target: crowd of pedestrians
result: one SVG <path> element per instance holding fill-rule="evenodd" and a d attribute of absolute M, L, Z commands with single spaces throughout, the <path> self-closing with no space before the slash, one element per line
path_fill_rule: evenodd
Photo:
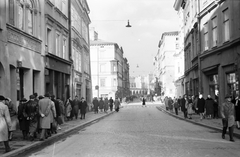
<path fill-rule="evenodd" d="M 226 130 L 229 129 L 229 137 L 230 141 L 234 142 L 233 136 L 234 126 L 236 125 L 236 129 L 240 129 L 240 97 L 233 98 L 230 94 L 225 96 L 225 101 L 221 104 L 218 103 L 218 96 L 217 96 L 213 99 L 209 94 L 206 99 L 204 99 L 202 94 L 201 94 L 193 96 L 183 95 L 183 97 L 179 96 L 179 98 L 173 98 L 166 96 L 163 101 L 164 104 L 166 109 L 167 110 L 171 112 L 175 112 L 176 115 L 178 115 L 179 111 L 182 111 L 185 119 L 192 119 L 192 115 L 195 114 L 199 115 L 199 119 L 201 120 L 206 119 L 208 120 L 221 118 L 222 120 L 223 127 L 222 132 L 222 138 L 225 139 Z"/>
<path fill-rule="evenodd" d="M 100 109 L 100 112 L 104 112 L 107 113 L 110 107 L 110 111 L 113 111 L 113 106 L 115 106 L 115 111 L 117 111 L 118 112 L 120 108 L 120 100 L 116 97 L 114 101 L 111 96 L 109 99 L 107 97 L 103 99 L 101 96 L 99 99 L 96 97 L 94 97 L 93 100 L 92 105 L 93 103 L 93 109 L 95 114 L 97 114 L 99 111 Z"/>
<path fill-rule="evenodd" d="M 57 130 L 61 130 L 61 126 L 64 122 L 69 120 L 78 119 L 79 112 L 81 116 L 80 119 L 85 119 L 85 117 L 88 105 L 86 101 L 83 97 L 79 100 L 77 95 L 73 101 L 70 97 L 64 102 L 61 99 L 57 98 L 53 95 L 48 94 L 48 93 L 43 96 L 39 95 L 35 93 L 29 96 L 29 101 L 25 98 L 21 99 L 17 108 L 15 110 L 11 99 L 0 95 L 0 129 L 1 127 L 0 136 L 0 142 L 4 142 L 5 150 L 7 152 L 12 151 L 9 145 L 9 141 L 11 141 L 14 135 L 14 131 L 20 129 L 22 133 L 22 140 L 28 140 L 33 141 L 34 139 L 38 139 L 42 141 L 46 139 L 52 135 L 57 133 Z"/>

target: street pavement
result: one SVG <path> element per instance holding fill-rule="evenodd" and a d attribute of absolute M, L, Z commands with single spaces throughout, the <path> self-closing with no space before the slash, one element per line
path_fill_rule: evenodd
<path fill-rule="evenodd" d="M 61 125 L 61 130 L 58 130 L 57 134 L 52 134 L 52 136 L 44 141 L 39 141 L 39 138 L 38 138 L 33 141 L 22 140 L 22 134 L 20 130 L 14 131 L 12 141 L 9 141 L 10 146 L 12 149 L 13 150 L 5 154 L 5 149 L 3 144 L 4 143 L 0 142 L 0 156 L 2 157 L 17 156 L 18 154 L 30 149 L 42 146 L 45 143 L 47 143 L 52 140 L 60 138 L 65 134 L 77 129 L 79 129 L 78 128 L 91 123 L 95 121 L 105 117 L 113 113 L 114 113 L 114 111 L 112 112 L 109 111 L 108 113 L 100 112 L 98 114 L 94 114 L 94 112 L 89 112 L 86 114 L 86 118 L 83 120 L 79 119 L 74 119 L 70 121 L 68 121 Z"/>
<path fill-rule="evenodd" d="M 4 157 L 7 156 L 16 156 L 20 153 L 27 151 L 25 150 L 30 150 L 33 148 L 40 147 L 44 143 L 46 143 L 54 139 L 60 139 L 63 135 L 81 127 L 84 125 L 90 124 L 96 120 L 103 118 L 115 112 L 113 112 L 94 114 L 93 112 L 89 112 L 86 114 L 86 118 L 85 120 L 81 120 L 79 119 L 66 122 L 62 125 L 61 126 L 62 130 L 58 130 L 58 134 L 53 134 L 52 137 L 51 137 L 46 140 L 42 142 L 37 139 L 36 140 L 31 142 L 31 141 L 22 140 L 22 135 L 20 130 L 14 132 L 13 140 L 11 142 L 10 140 L 10 145 L 13 150 L 12 151 L 8 153 L 4 153 L 4 147 L 2 143 L 0 145 L 0 156 Z M 151 108 L 157 108 L 156 107 L 163 112 L 168 114 L 176 118 L 192 123 L 206 127 L 220 132 L 222 128 L 221 119 L 206 119 L 200 120 L 199 115 L 193 115 L 191 120 L 189 119 L 184 119 L 183 113 L 180 111 L 178 116 L 175 115 L 175 113 L 171 112 L 165 110 L 165 108 L 163 104 L 159 102 L 147 102 L 146 108 Z M 136 102 L 134 103 L 123 103 L 122 106 L 124 108 L 134 108 L 142 107 L 140 102 Z M 236 129 L 235 128 L 234 133 L 235 137 L 240 137 L 240 130 Z M 226 136 L 226 139 L 228 139 L 228 136 Z M 219 136 L 220 138 L 220 133 Z"/>
<path fill-rule="evenodd" d="M 204 157 L 225 157 L 227 156 L 232 157 L 239 156 L 240 152 L 239 146 L 240 142 L 238 138 L 234 143 L 229 141 L 228 137 L 222 140 L 220 132 L 212 129 L 193 124 L 179 118 L 174 117 L 162 112 L 157 109 L 160 105 L 154 104 L 147 104 L 146 108 L 140 104 L 132 104 L 124 105 L 120 112 L 111 115 L 91 125 L 89 125 L 78 131 L 50 145 L 24 155 L 24 157 L 67 157 L 65 156 L 74 157 Z"/>

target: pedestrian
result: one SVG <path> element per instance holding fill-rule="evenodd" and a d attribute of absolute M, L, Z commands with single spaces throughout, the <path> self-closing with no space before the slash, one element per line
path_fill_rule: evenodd
<path fill-rule="evenodd" d="M 118 112 L 119 112 L 120 106 L 120 102 L 118 98 L 116 96 L 114 103 L 115 107 L 115 111 Z"/>
<path fill-rule="evenodd" d="M 197 104 L 197 108 L 196 109 L 197 111 L 200 115 L 200 119 L 201 121 L 204 117 L 205 119 L 204 111 L 205 113 L 205 99 L 204 99 L 202 94 L 199 94 L 199 96 Z"/>
<path fill-rule="evenodd" d="M 68 122 L 71 118 L 72 107 L 70 97 L 66 100 L 64 107 L 65 105 L 65 116 L 67 117 L 65 117 L 67 121 L 68 119 Z"/>
<path fill-rule="evenodd" d="M 50 129 L 51 125 L 51 118 L 52 114 L 50 113 L 53 109 L 52 102 L 50 99 L 50 95 L 48 94 L 49 93 L 45 94 L 43 99 L 39 100 L 39 113 L 41 117 L 40 118 L 40 128 L 42 129 L 40 137 L 40 141 L 42 141 L 46 138 L 47 138 L 46 134 L 46 130 L 49 129 Z"/>
<path fill-rule="evenodd" d="M 192 119 L 192 114 L 194 113 L 193 108 L 193 103 L 192 98 L 190 95 L 189 97 L 186 101 L 187 114 L 189 119 Z"/>
<path fill-rule="evenodd" d="M 11 149 L 9 145 L 9 139 L 8 130 L 11 126 L 11 120 L 9 110 L 7 106 L 6 107 L 5 102 L 6 98 L 4 96 L 0 95 L 0 124 L 1 131 L 0 132 L 0 142 L 3 142 L 5 147 L 5 152 L 7 152 L 11 151 Z"/>
<path fill-rule="evenodd" d="M 113 100 L 111 96 L 109 100 L 110 111 L 114 110 L 113 109 Z"/>
<path fill-rule="evenodd" d="M 143 96 L 142 99 L 142 107 L 144 107 L 145 106 L 146 108 L 146 100 Z"/>
<path fill-rule="evenodd" d="M 196 108 L 197 108 L 198 98 L 200 96 L 196 95 L 192 97 L 193 105 L 193 109 L 196 114 L 198 114 L 198 112 Z"/>
<path fill-rule="evenodd" d="M 164 99 L 164 102 L 167 112 L 169 108 L 168 103 L 168 97 L 167 95 Z"/>
<path fill-rule="evenodd" d="M 29 121 L 27 119 L 27 115 L 25 111 L 27 100 L 28 99 L 24 98 L 20 100 L 18 108 L 18 117 L 20 129 L 22 131 L 23 139 L 24 140 L 26 140 L 28 138 L 29 128 Z"/>
<path fill-rule="evenodd" d="M 173 112 L 173 101 L 171 97 L 169 97 L 167 103 L 168 103 L 168 107 L 170 112 Z"/>
<path fill-rule="evenodd" d="M 99 102 L 96 96 L 93 100 L 94 112 L 96 115 L 98 112 Z"/>
<path fill-rule="evenodd" d="M 101 112 L 103 112 L 104 102 L 102 98 L 103 97 L 100 97 L 99 104 L 99 108 Z"/>
<path fill-rule="evenodd" d="M 10 98 L 6 98 L 5 103 L 8 107 L 10 115 L 11 121 L 11 127 L 9 129 L 9 141 L 11 141 L 13 137 L 13 132 L 17 130 L 18 123 L 19 123 L 18 121 L 16 109 L 15 111 L 13 107 L 14 106 Z"/>
<path fill-rule="evenodd" d="M 104 99 L 104 112 L 107 113 L 109 106 L 109 101 L 107 97 Z"/>
<path fill-rule="evenodd" d="M 235 122 L 236 120 L 236 125 L 237 129 L 240 129 L 240 99 L 238 95 L 236 98 L 235 109 L 235 113 L 236 117 Z"/>
<path fill-rule="evenodd" d="M 187 95 L 185 94 L 182 98 L 180 102 L 181 110 L 183 112 L 184 116 L 184 118 L 187 118 L 187 108 L 186 107 Z"/>
<path fill-rule="evenodd" d="M 213 117 L 214 107 L 214 103 L 215 103 L 213 99 L 212 99 L 210 95 L 208 95 L 206 100 L 205 101 L 206 115 L 207 118 L 212 119 Z"/>
<path fill-rule="evenodd" d="M 30 95 L 29 97 L 29 101 L 26 103 L 25 112 L 27 116 L 27 119 L 29 123 L 29 137 L 32 142 L 36 136 L 36 135 L 38 124 L 39 108 L 38 104 L 35 100 L 34 101 L 35 97 L 34 95 Z"/>
<path fill-rule="evenodd" d="M 181 110 L 181 107 L 180 109 L 181 105 L 181 99 L 182 99 L 180 95 L 179 98 L 177 100 L 178 105 L 178 109 Z"/>
<path fill-rule="evenodd" d="M 58 129 L 61 130 L 60 124 L 61 126 L 64 122 L 64 120 L 65 110 L 63 101 L 62 101 L 58 96 L 56 100 L 58 101 L 60 110 L 60 117 L 59 115 L 57 122 L 58 120 L 58 126 L 59 124 Z"/>
<path fill-rule="evenodd" d="M 49 121 L 51 121 L 50 128 L 47 132 L 50 137 L 51 135 L 51 134 L 55 133 L 56 135 L 57 131 L 57 115 L 55 103 L 51 98 L 56 96 L 53 96 L 49 97 L 51 101 L 50 105 L 51 104 L 50 116 L 51 120 Z"/>
<path fill-rule="evenodd" d="M 175 114 L 178 115 L 178 107 L 179 109 L 178 99 L 176 97 L 174 100 L 173 107 L 174 105 Z"/>
<path fill-rule="evenodd" d="M 218 96 L 215 95 L 214 106 L 213 104 L 214 108 L 213 118 L 217 119 L 218 117 L 219 119 L 218 112 L 218 107 L 219 109 L 218 104 Z"/>
<path fill-rule="evenodd" d="M 228 127 L 229 131 L 229 133 L 230 141 L 234 142 L 233 135 L 235 119 L 235 107 L 233 103 L 231 101 L 231 96 L 227 94 L 225 97 L 225 103 L 224 101 L 221 107 L 220 113 L 221 113 L 223 127 L 222 134 L 222 138 L 225 139 L 225 135 Z"/>
<path fill-rule="evenodd" d="M 77 95 L 76 95 L 74 100 L 72 102 L 73 112 L 75 119 L 78 119 L 78 117 L 80 106 L 80 100 L 79 100 Z"/>
<path fill-rule="evenodd" d="M 80 119 L 85 119 L 86 110 L 88 106 L 86 101 L 85 100 L 83 96 L 81 99 L 80 105 L 80 109 L 81 117 Z"/>

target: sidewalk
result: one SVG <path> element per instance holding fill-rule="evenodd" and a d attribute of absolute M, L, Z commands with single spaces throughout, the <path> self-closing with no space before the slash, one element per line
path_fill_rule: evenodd
<path fill-rule="evenodd" d="M 190 122 L 197 125 L 203 126 L 208 128 L 213 129 L 220 132 L 221 133 L 222 131 L 222 120 L 221 118 L 215 119 L 204 119 L 200 120 L 200 116 L 196 114 L 194 114 L 192 115 L 192 119 L 185 119 L 182 111 L 179 111 L 177 116 L 175 113 L 175 111 L 171 112 L 172 111 L 167 111 L 165 108 L 164 104 L 163 104 L 159 102 L 155 102 L 155 104 L 159 104 L 161 106 L 157 107 L 157 108 L 162 111 L 166 113 L 179 119 L 184 120 L 188 122 Z M 240 130 L 236 128 L 234 128 L 234 137 L 239 138 L 240 138 Z M 221 134 L 219 135 L 221 138 Z"/>
<path fill-rule="evenodd" d="M 85 125 L 87 125 L 95 121 L 103 118 L 115 112 L 113 111 L 108 111 L 108 113 L 100 112 L 98 114 L 94 114 L 94 112 L 88 112 L 86 115 L 86 119 L 82 120 L 78 118 L 79 119 L 74 119 L 70 121 L 68 121 L 61 125 L 61 130 L 58 130 L 57 134 L 52 134 L 52 136 L 47 139 L 43 141 L 39 141 L 39 137 L 33 141 L 29 141 L 25 140 L 22 139 L 22 135 L 21 130 L 18 130 L 13 133 L 13 137 L 12 141 L 9 141 L 10 146 L 12 150 L 11 152 L 5 153 L 5 148 L 2 141 L 0 144 L 0 156 L 3 157 L 15 156 L 29 149 L 38 147 L 42 145 L 58 138 L 60 138 L 65 134 L 77 129 Z"/>

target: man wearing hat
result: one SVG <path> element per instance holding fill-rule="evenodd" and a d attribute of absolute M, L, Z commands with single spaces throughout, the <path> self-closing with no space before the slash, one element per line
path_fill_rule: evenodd
<path fill-rule="evenodd" d="M 0 110 L 3 112 L 0 112 L 0 129 L 1 127 L 0 136 L 0 142 L 4 141 L 5 151 L 7 152 L 11 151 L 11 149 L 9 145 L 8 138 L 8 130 L 11 126 L 11 122 L 9 110 L 7 105 L 5 105 L 5 97 L 1 95 L 0 96 Z"/>
<path fill-rule="evenodd" d="M 221 109 L 222 122 L 223 126 L 222 134 L 222 138 L 225 139 L 225 136 L 226 132 L 228 126 L 229 129 L 229 133 L 230 141 L 234 142 L 233 135 L 234 126 L 235 120 L 235 109 L 234 105 L 231 101 L 231 96 L 227 94 L 225 97 L 225 102 L 222 104 Z"/>

